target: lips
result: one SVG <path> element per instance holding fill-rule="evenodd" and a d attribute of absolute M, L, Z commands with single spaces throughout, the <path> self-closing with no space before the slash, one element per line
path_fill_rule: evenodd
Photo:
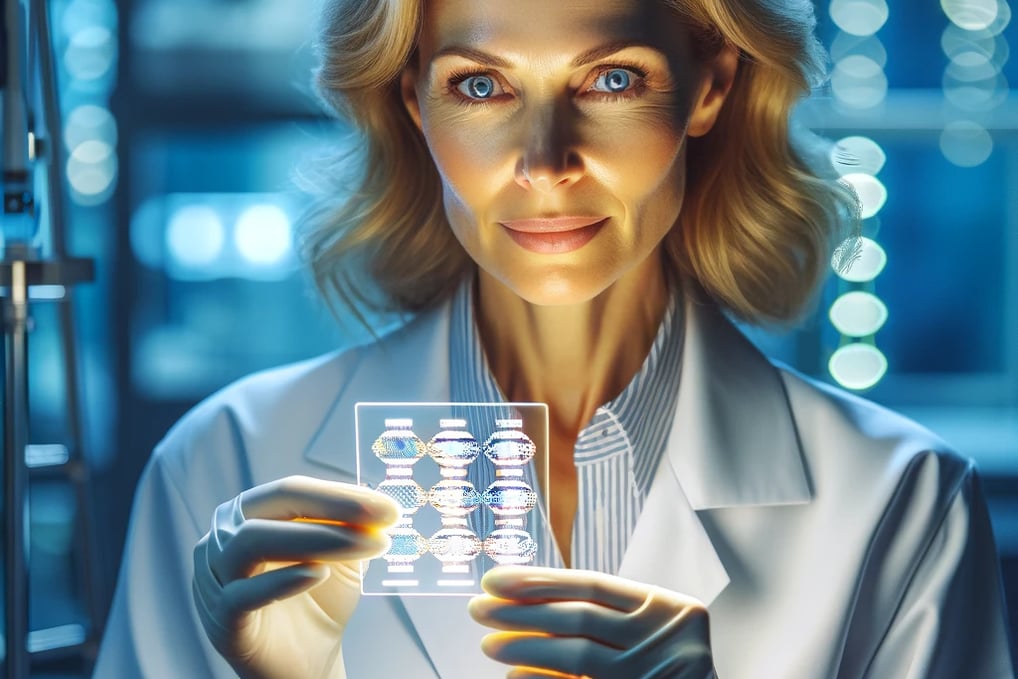
<path fill-rule="evenodd" d="M 562 217 L 536 218 L 500 222 L 507 234 L 517 245 L 531 252 L 542 254 L 561 254 L 577 250 L 591 241 L 608 221 L 608 217 L 566 216 Z"/>
<path fill-rule="evenodd" d="M 499 222 L 506 228 L 517 232 L 538 234 L 543 233 L 559 233 L 571 231 L 594 225 L 606 219 L 602 216 L 593 217 L 587 216 L 560 216 L 558 217 L 533 218 Z"/>

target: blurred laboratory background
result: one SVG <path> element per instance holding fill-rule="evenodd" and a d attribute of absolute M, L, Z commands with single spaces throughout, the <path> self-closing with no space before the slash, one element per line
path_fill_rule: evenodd
<path fill-rule="evenodd" d="M 350 319 L 334 319 L 317 296 L 297 254 L 298 221 L 309 200 L 295 185 L 294 173 L 343 136 L 343 125 L 324 116 L 310 89 L 315 0 L 51 0 L 52 38 L 59 89 L 67 253 L 95 260 L 95 280 L 85 284 L 36 286 L 31 290 L 29 347 L 29 619 L 32 677 L 87 677 L 115 583 L 134 487 L 152 449 L 175 420 L 202 398 L 245 374 L 348 346 L 364 335 Z M 1018 93 L 1018 67 L 1008 54 L 1018 35 L 1007 0 L 816 0 L 821 36 L 831 53 L 832 78 L 798 109 L 797 120 L 837 142 L 829 160 L 863 199 L 864 237 L 858 263 L 845 278 L 832 275 L 816 312 L 794 333 L 745 330 L 765 352 L 831 384 L 839 384 L 915 418 L 939 433 L 981 467 L 1001 557 L 1012 621 L 1018 622 Z M 74 342 L 62 339 L 70 317 Z"/>

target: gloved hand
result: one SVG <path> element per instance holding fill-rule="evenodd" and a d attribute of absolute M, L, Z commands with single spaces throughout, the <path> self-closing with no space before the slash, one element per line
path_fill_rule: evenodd
<path fill-rule="evenodd" d="M 211 529 L 194 547 L 193 594 L 199 617 L 212 644 L 244 679 L 290 679 L 296 677 L 345 677 L 341 659 L 341 636 L 360 596 L 358 561 L 386 552 L 390 540 L 382 531 L 398 519 L 399 507 L 387 496 L 366 488 L 308 477 L 292 476 L 249 489 L 215 509 Z"/>
<path fill-rule="evenodd" d="M 517 667 L 507 675 L 513 679 L 555 676 L 581 676 L 596 679 L 704 679 L 714 676 L 706 608 L 695 599 L 655 586 L 592 571 L 510 566 L 501 566 L 488 571 L 480 582 L 486 593 L 471 599 L 468 612 L 480 623 L 504 631 L 486 635 L 481 647 L 490 658 Z"/>

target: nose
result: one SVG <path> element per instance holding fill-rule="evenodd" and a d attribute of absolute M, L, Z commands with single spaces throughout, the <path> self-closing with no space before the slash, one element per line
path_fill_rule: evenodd
<path fill-rule="evenodd" d="M 569 114 L 560 104 L 549 102 L 526 120 L 522 146 L 515 170 L 516 183 L 526 189 L 546 193 L 565 187 L 578 181 L 584 174 L 584 164 L 577 147 L 574 133 L 569 124 Z"/>

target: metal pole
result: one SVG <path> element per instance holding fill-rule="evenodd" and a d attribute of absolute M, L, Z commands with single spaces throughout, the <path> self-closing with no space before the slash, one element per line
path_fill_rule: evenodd
<path fill-rule="evenodd" d="M 28 440 L 28 395 L 27 368 L 28 296 L 27 264 L 28 248 L 36 224 L 32 214 L 33 200 L 30 172 L 27 103 L 24 91 L 26 19 L 21 0 L 4 0 L 4 60 L 5 70 L 3 97 L 3 209 L 7 244 L 4 265 L 10 267 L 10 288 L 8 300 L 4 302 L 5 351 L 4 449 L 5 611 L 6 676 L 10 679 L 25 679 L 29 673 L 28 638 L 28 574 L 26 544 L 26 476 L 25 453 Z"/>
<path fill-rule="evenodd" d="M 73 299 L 73 285 L 67 285 L 62 299 L 57 301 L 62 352 L 63 356 L 71 457 L 76 463 L 75 467 L 78 516 L 77 542 L 80 554 L 88 555 L 81 562 L 83 589 L 82 595 L 86 602 L 89 624 L 89 642 L 98 642 L 102 625 L 99 612 L 99 576 L 96 560 L 97 554 L 93 519 L 90 475 L 84 453 L 83 417 L 79 379 L 78 353 L 74 335 L 76 327 Z M 60 108 L 58 73 L 53 55 L 52 16 L 46 0 L 30 0 L 29 22 L 30 38 L 34 35 L 38 55 L 43 117 L 46 130 L 48 157 L 47 175 L 50 241 L 53 260 L 62 261 L 67 255 L 66 186 L 63 171 L 67 160 L 62 137 L 63 126 Z"/>
<path fill-rule="evenodd" d="M 29 20 L 30 40 L 34 37 L 39 61 L 39 76 L 41 83 L 41 104 L 47 141 L 46 145 L 48 160 L 46 173 L 48 193 L 47 205 L 49 212 L 49 238 L 52 250 L 51 258 L 60 262 L 66 255 L 66 188 L 63 169 L 66 165 L 66 155 L 63 143 L 63 128 L 60 108 L 58 75 L 53 56 L 54 43 L 51 33 L 51 17 L 46 0 L 30 0 Z"/>
<path fill-rule="evenodd" d="M 5 565 L 6 677 L 10 679 L 24 679 L 29 676 L 29 658 L 27 650 L 28 628 L 28 576 L 26 540 L 27 513 L 25 452 L 28 441 L 28 364 L 27 357 L 28 311 L 26 261 L 11 261 L 11 281 L 9 302 L 5 305 L 6 345 L 4 423 L 4 514 L 6 538 L 4 548 Z"/>

